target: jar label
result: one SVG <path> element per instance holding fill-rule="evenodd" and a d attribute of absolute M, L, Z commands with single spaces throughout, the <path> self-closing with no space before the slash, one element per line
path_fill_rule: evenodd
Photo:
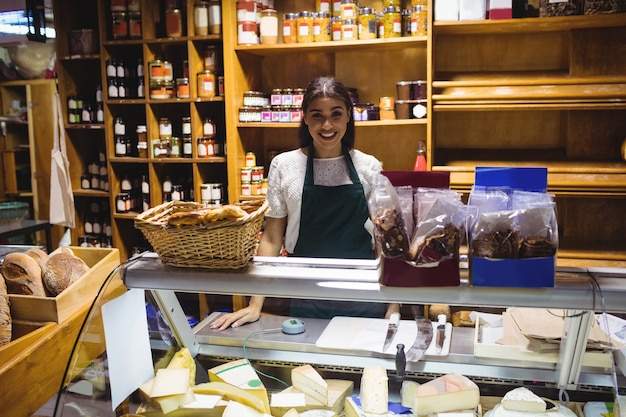
<path fill-rule="evenodd" d="M 347 27 L 349 28 L 344 27 L 343 32 L 343 40 L 352 40 L 354 39 L 353 35 L 353 31 L 352 28 Z"/>
<path fill-rule="evenodd" d="M 427 111 L 427 108 L 424 106 L 420 104 L 418 104 L 413 107 L 413 111 L 412 112 L 414 117 L 420 119 L 418 118 L 422 118 L 426 115 Z"/>
<path fill-rule="evenodd" d="M 163 183 L 163 192 L 164 192 L 168 193 L 172 191 L 172 183 L 169 181 L 167 181 Z"/>
<path fill-rule="evenodd" d="M 202 89 L 205 91 L 203 92 L 209 93 L 214 91 L 214 83 L 210 81 L 205 81 L 203 82 L 202 83 Z"/>
<path fill-rule="evenodd" d="M 142 193 L 145 194 L 149 194 L 149 184 L 147 182 L 143 182 L 142 185 Z"/>
<path fill-rule="evenodd" d="M 261 36 L 273 37 L 278 36 L 278 22 L 276 18 L 272 17 L 263 17 L 261 21 L 260 32 L 261 30 Z"/>
<path fill-rule="evenodd" d="M 339 29 L 337 29 L 333 31 L 333 41 L 340 41 L 341 39 L 341 30 Z"/>
<path fill-rule="evenodd" d="M 343 11 L 343 18 L 345 19 L 349 19 L 354 18 L 354 12 L 352 8 L 350 7 L 346 7 Z"/>
<path fill-rule="evenodd" d="M 89 222 L 85 222 L 84 227 L 86 235 L 87 234 L 92 234 L 93 232 L 93 228 L 91 223 Z"/>
<path fill-rule="evenodd" d="M 207 155 L 207 148 L 205 144 L 198 144 L 198 156 L 202 157 L 206 157 Z"/>
<path fill-rule="evenodd" d="M 116 123 L 114 129 L 115 136 L 116 135 L 125 135 L 125 125 L 120 123 Z"/>
<path fill-rule="evenodd" d="M 319 36 L 321 33 L 321 26 L 319 24 L 315 24 L 313 27 L 313 32 L 314 36 Z"/>
<path fill-rule="evenodd" d="M 284 37 L 288 37 L 291 36 L 291 26 L 287 24 L 283 26 L 283 35 Z"/>
<path fill-rule="evenodd" d="M 209 7 L 210 18 L 209 16 L 210 25 L 214 26 L 221 25 L 221 19 L 220 6 L 218 5 L 214 5 Z"/>
<path fill-rule="evenodd" d="M 194 23 L 196 28 L 208 28 L 209 21 L 208 10 L 206 7 L 196 7 L 194 13 Z"/>
<path fill-rule="evenodd" d="M 191 124 L 189 123 L 183 123 L 182 128 L 182 133 L 185 134 L 191 134 Z"/>
<path fill-rule="evenodd" d="M 282 96 L 282 105 L 285 106 L 291 106 L 293 103 L 293 99 L 292 95 L 287 94 Z"/>
<path fill-rule="evenodd" d="M 188 142 L 183 145 L 183 153 L 186 155 L 191 155 L 192 153 L 192 147 L 191 143 Z"/>
<path fill-rule="evenodd" d="M 394 21 L 393 26 L 393 32 L 396 33 L 401 33 L 401 22 L 397 21 Z"/>
<path fill-rule="evenodd" d="M 309 34 L 309 27 L 307 24 L 303 24 L 299 26 L 299 36 L 308 36 Z"/>

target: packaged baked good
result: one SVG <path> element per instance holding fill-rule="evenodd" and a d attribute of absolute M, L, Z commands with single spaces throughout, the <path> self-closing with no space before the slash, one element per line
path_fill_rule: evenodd
<path fill-rule="evenodd" d="M 374 235 L 377 246 L 384 256 L 389 257 L 405 257 L 408 251 L 409 241 L 408 235 L 405 227 L 397 193 L 387 177 L 380 174 L 375 178 L 368 202 L 370 216 L 374 225 Z"/>

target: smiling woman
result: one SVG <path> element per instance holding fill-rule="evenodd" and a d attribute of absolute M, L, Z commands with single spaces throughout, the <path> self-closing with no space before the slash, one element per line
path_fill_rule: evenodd
<path fill-rule="evenodd" d="M 290 256 L 328 258 L 373 259 L 372 228 L 367 203 L 374 179 L 381 172 L 381 163 L 374 157 L 354 149 L 355 137 L 352 102 L 346 88 L 333 78 L 324 77 L 313 80 L 307 87 L 302 104 L 304 116 L 299 129 L 300 148 L 277 156 L 272 161 L 269 174 L 268 201 L 269 205 L 264 233 L 259 247 L 258 256 L 277 256 L 284 246 Z M 381 317 L 398 309 L 397 305 L 387 306 L 383 304 L 337 301 L 291 300 L 290 314 L 295 317 L 331 318 L 335 316 Z M 236 326 L 258 319 L 264 301 L 263 297 L 252 297 L 249 307 L 220 317 L 212 323 L 210 327 L 223 329 L 231 325 Z"/>

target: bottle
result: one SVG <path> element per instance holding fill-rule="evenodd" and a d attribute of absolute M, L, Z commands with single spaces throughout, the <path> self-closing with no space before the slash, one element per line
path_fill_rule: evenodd
<path fill-rule="evenodd" d="M 414 171 L 426 171 L 427 169 L 426 150 L 426 146 L 424 142 L 422 141 L 418 141 L 417 155 L 414 167 Z"/>

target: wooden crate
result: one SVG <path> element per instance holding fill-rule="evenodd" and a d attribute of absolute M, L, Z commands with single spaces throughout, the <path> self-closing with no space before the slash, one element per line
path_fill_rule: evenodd
<path fill-rule="evenodd" d="M 104 281 L 112 270 L 120 264 L 120 257 L 118 249 L 72 247 L 74 254 L 82 259 L 90 268 L 87 273 L 56 297 L 43 297 L 9 294 L 11 306 L 11 315 L 14 320 L 20 320 L 36 322 L 49 322 L 62 323 L 75 312 L 85 305 L 92 303 Z"/>
<path fill-rule="evenodd" d="M 11 342 L 1 347 L 0 348 L 0 368 L 11 359 L 28 348 L 51 331 L 52 327 L 54 327 L 54 323 L 37 323 L 16 320 L 12 322 L 12 338 Z"/>

